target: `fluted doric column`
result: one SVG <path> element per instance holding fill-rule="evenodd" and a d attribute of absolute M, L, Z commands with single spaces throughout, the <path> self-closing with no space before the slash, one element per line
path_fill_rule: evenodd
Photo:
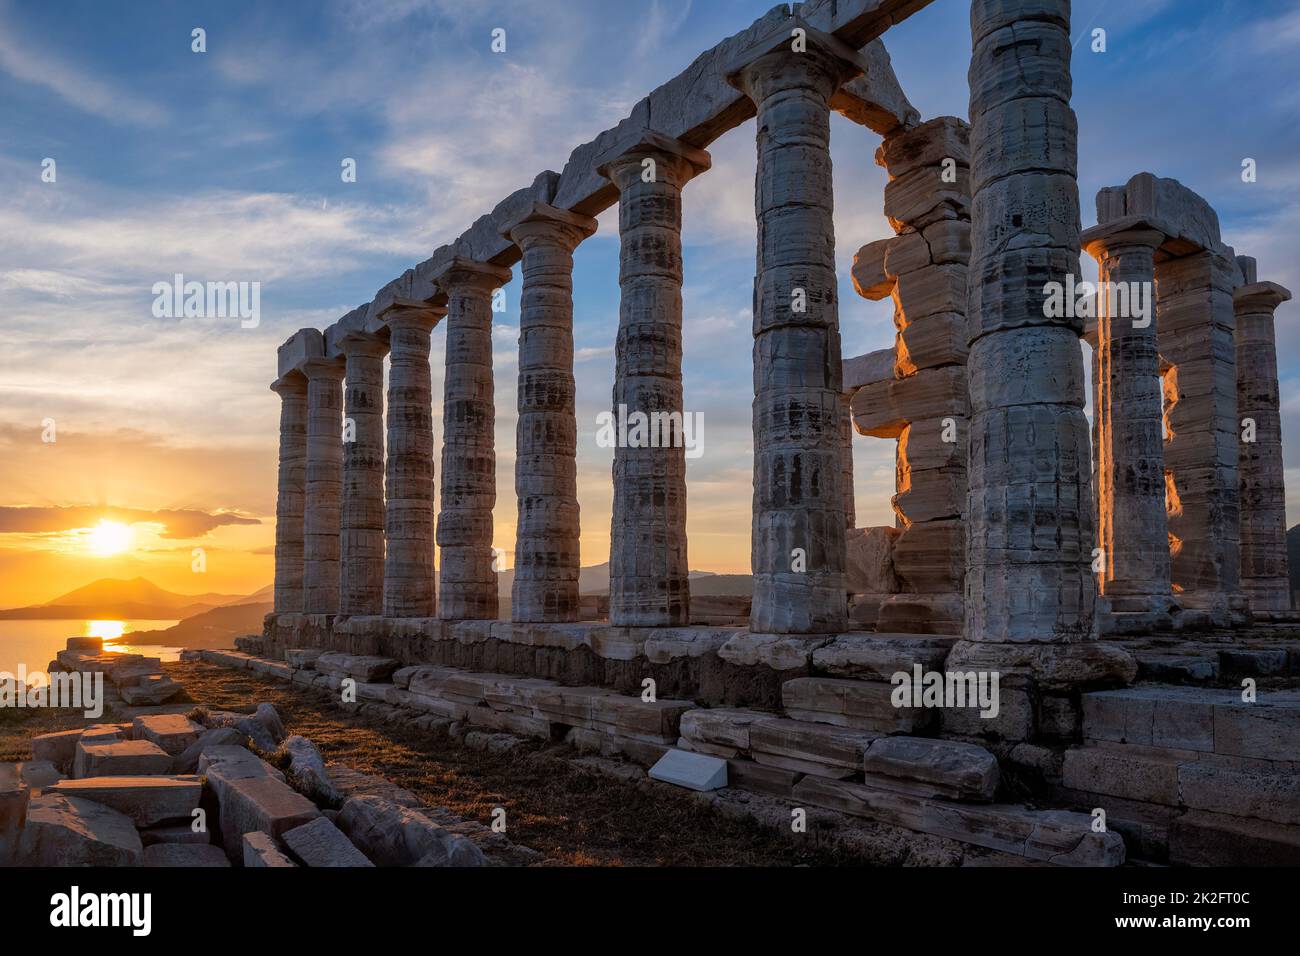
<path fill-rule="evenodd" d="M 1048 315 L 1047 288 L 1065 284 L 1078 267 L 1080 228 L 1077 183 L 1077 124 L 1070 102 L 1070 0 L 974 0 L 971 5 L 973 51 L 969 74 L 971 133 L 972 222 L 968 290 L 970 428 L 965 640 L 975 643 L 1063 643 L 1093 638 L 1096 585 L 1091 568 L 1095 534 L 1090 450 L 1081 349 L 1082 320 L 1072 315 Z"/>
<path fill-rule="evenodd" d="M 502 230 L 522 251 L 515 485 L 518 503 L 511 613 L 515 622 L 571 622 L 579 619 L 580 513 L 576 483 L 577 427 L 575 405 L 572 278 L 574 248 L 596 230 L 596 220 L 537 202 L 525 215 Z"/>
<path fill-rule="evenodd" d="M 1163 439 L 1163 392 L 1154 308 L 1155 253 L 1166 237 L 1154 229 L 1100 225 L 1083 233 L 1083 248 L 1099 262 L 1097 326 L 1094 356 L 1095 484 L 1101 569 L 1098 588 L 1114 612 L 1160 612 L 1169 610 L 1171 594 Z M 1136 315 L 1135 304 L 1146 302 L 1146 315 Z"/>
<path fill-rule="evenodd" d="M 270 388 L 281 397 L 276 518 L 274 600 L 274 613 L 300 613 L 303 607 L 304 506 L 306 469 L 307 413 L 307 380 L 301 373 L 292 372 L 277 380 Z"/>
<path fill-rule="evenodd" d="M 847 627 L 845 501 L 843 490 L 842 379 L 829 140 L 829 100 L 843 82 L 863 72 L 861 57 L 844 43 L 793 18 L 775 25 L 724 69 L 728 77 L 757 107 L 756 213 L 758 224 L 757 270 L 754 293 L 754 486 L 752 540 L 753 597 L 750 628 L 757 633 L 832 633 Z"/>
<path fill-rule="evenodd" d="M 498 611 L 497 582 L 493 562 L 493 510 L 496 498 L 495 417 L 492 348 L 492 293 L 511 279 L 509 269 L 458 257 L 436 280 L 448 297 L 446 355 L 444 386 L 441 506 L 436 533 L 441 555 L 439 616 L 445 620 L 495 619 Z"/>
<path fill-rule="evenodd" d="M 389 330 L 390 363 L 387 408 L 387 455 L 385 477 L 386 492 L 384 527 L 387 546 L 383 586 L 383 615 L 396 618 L 431 617 L 436 613 L 434 538 L 435 524 L 432 395 L 430 355 L 431 332 L 447 310 L 424 303 L 414 302 L 395 306 L 384 313 L 383 320 Z"/>
<path fill-rule="evenodd" d="M 619 188 L 620 252 L 620 307 L 612 413 L 629 439 L 616 441 L 612 471 L 614 490 L 611 529 L 609 621 L 615 625 L 663 626 L 687 624 L 689 617 L 689 568 L 687 556 L 685 458 L 683 435 L 682 348 L 682 312 L 681 191 L 687 181 L 711 166 L 708 153 L 646 129 L 632 148 L 597 157 L 597 170 Z M 634 433 L 632 426 L 643 415 L 649 423 Z"/>
<path fill-rule="evenodd" d="M 307 443 L 304 526 L 303 612 L 311 614 L 336 614 L 339 606 L 340 504 L 342 485 L 342 383 L 345 369 L 342 361 L 324 358 L 311 358 L 302 365 L 308 381 L 307 404 Z"/>
<path fill-rule="evenodd" d="M 382 611 L 385 548 L 384 531 L 384 477 L 383 360 L 389 346 L 381 337 L 363 332 L 349 332 L 338 344 L 345 357 L 342 501 L 340 515 L 340 615 L 379 615 Z"/>
<path fill-rule="evenodd" d="M 1246 283 L 1234 291 L 1238 410 L 1244 437 L 1240 450 L 1241 582 L 1252 611 L 1287 611 L 1291 606 L 1286 537 L 1285 495 L 1274 313 L 1278 306 L 1292 297 L 1290 291 L 1273 282 L 1258 282 L 1254 258 L 1237 257 Z"/>

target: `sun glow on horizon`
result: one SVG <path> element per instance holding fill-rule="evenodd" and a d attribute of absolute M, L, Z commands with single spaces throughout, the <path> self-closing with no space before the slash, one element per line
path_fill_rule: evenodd
<path fill-rule="evenodd" d="M 101 519 L 97 526 L 89 530 L 87 537 L 87 545 L 95 555 L 106 557 L 120 554 L 128 549 L 132 542 L 132 532 L 129 526 L 119 522 Z"/>
<path fill-rule="evenodd" d="M 85 624 L 86 636 L 98 637 L 106 641 L 111 641 L 121 638 L 125 631 L 126 622 L 118 620 L 89 620 Z"/>

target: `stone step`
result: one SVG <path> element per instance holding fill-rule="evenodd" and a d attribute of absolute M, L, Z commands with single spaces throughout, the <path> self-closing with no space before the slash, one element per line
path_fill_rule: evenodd
<path fill-rule="evenodd" d="M 1088 739 L 1272 760 L 1300 761 L 1300 691 L 1259 690 L 1256 703 L 1242 702 L 1240 690 L 1157 685 L 1083 694 L 1083 736 Z"/>
<path fill-rule="evenodd" d="M 867 783 L 883 783 L 888 780 L 903 780 L 919 786 L 932 795 L 962 800 L 993 801 L 999 781 L 998 759 L 986 749 L 974 744 L 939 739 L 893 736 L 879 738 L 870 745 L 865 753 L 863 766 Z"/>
<path fill-rule="evenodd" d="M 351 655 L 336 652 L 322 653 L 316 658 L 314 669 L 320 672 L 372 683 L 376 682 L 387 681 L 400 665 L 399 661 L 391 658 L 375 656 Z"/>
<path fill-rule="evenodd" d="M 869 747 L 880 735 L 872 732 L 836 727 L 832 725 L 782 718 L 770 717 L 752 724 L 749 729 L 750 749 L 754 759 L 758 763 L 806 773 L 842 778 L 861 772 L 865 753 Z"/>
<path fill-rule="evenodd" d="M 1300 775 L 1288 764 L 1272 769 L 1265 763 L 1250 764 L 1214 755 L 1128 745 L 1075 747 L 1064 754 L 1063 781 L 1065 787 L 1174 808 L 1182 807 L 1274 822 L 1283 825 L 1300 826 Z"/>
<path fill-rule="evenodd" d="M 771 719 L 776 716 L 768 712 L 733 708 L 704 708 L 686 711 L 680 718 L 679 733 L 694 749 L 720 757 L 733 757 L 750 752 L 750 729 L 755 722 Z"/>
<path fill-rule="evenodd" d="M 809 775 L 794 786 L 794 800 L 981 847 L 1002 851 L 1030 860 L 1068 866 L 1119 866 L 1125 861 L 1123 838 L 1114 832 L 1093 833 L 1089 814 L 1058 810 L 1033 810 L 1013 804 L 967 804 L 925 797 L 869 785 L 830 780 Z"/>
<path fill-rule="evenodd" d="M 1171 864 L 1193 866 L 1300 866 L 1300 827 L 1282 826 L 1274 823 L 1197 810 L 1193 810 L 1171 821 L 1169 838 L 1169 859 Z"/>
<path fill-rule="evenodd" d="M 812 661 L 815 670 L 832 676 L 889 682 L 896 673 L 911 673 L 915 664 L 921 664 L 925 671 L 941 671 L 956 637 L 933 635 L 875 633 L 849 633 L 841 635 L 813 652 Z"/>
<path fill-rule="evenodd" d="M 65 780 L 51 786 L 46 792 L 58 793 L 66 797 L 88 800 L 105 805 L 130 817 L 137 827 L 149 827 L 167 821 L 189 819 L 199 804 L 203 784 L 197 776 L 97 776 L 85 779 Z"/>
<path fill-rule="evenodd" d="M 881 733 L 910 733 L 928 726 L 932 714 L 923 708 L 895 707 L 891 699 L 894 689 L 888 682 L 849 679 L 801 677 L 782 683 L 782 702 L 787 715 L 793 719 Z"/>

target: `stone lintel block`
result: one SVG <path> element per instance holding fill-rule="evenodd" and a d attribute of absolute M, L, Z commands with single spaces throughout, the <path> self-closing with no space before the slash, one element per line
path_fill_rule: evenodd
<path fill-rule="evenodd" d="M 485 261 L 473 259 L 456 254 L 446 265 L 442 272 L 430 279 L 446 294 L 450 295 L 453 284 L 469 283 L 487 290 L 505 285 L 511 279 L 511 270 Z"/>
<path fill-rule="evenodd" d="M 916 126 L 920 120 L 920 114 L 908 101 L 895 76 L 889 55 L 880 39 L 874 39 L 859 51 L 867 65 L 866 74 L 848 81 L 832 97 L 830 107 L 852 121 L 865 126 L 882 135 L 888 135 L 899 130 Z"/>
<path fill-rule="evenodd" d="M 711 168 L 711 157 L 708 152 L 646 126 L 635 133 L 628 141 L 620 142 L 597 154 L 593 160 L 593 166 L 600 176 L 612 180 L 611 171 L 616 164 L 630 160 L 640 161 L 645 158 L 667 155 L 684 161 L 684 179 L 688 180 Z"/>
<path fill-rule="evenodd" d="M 531 184 L 512 193 L 496 205 L 491 212 L 480 217 L 454 241 L 455 254 L 460 257 L 504 267 L 512 266 L 520 260 L 519 248 L 503 231 L 504 225 L 515 221 L 535 203 L 551 204 L 555 198 L 560 174 L 547 170 L 537 175 Z"/>
<path fill-rule="evenodd" d="M 746 68 L 771 53 L 791 51 L 792 38 L 796 29 L 804 30 L 807 52 L 816 51 L 838 63 L 842 76 L 841 83 L 865 74 L 870 66 L 868 60 L 854 47 L 809 23 L 803 16 L 797 14 L 784 19 L 772 21 L 751 38 L 749 43 L 731 53 L 730 58 L 721 64 L 721 71 L 728 82 L 739 89 L 743 89 L 742 73 Z"/>
<path fill-rule="evenodd" d="M 1166 225 L 1161 230 L 1172 239 L 1180 239 L 1203 250 L 1219 251 L 1223 248 L 1218 217 L 1212 206 L 1202 197 L 1174 179 L 1158 177 L 1148 171 L 1132 176 L 1125 186 L 1125 213 L 1129 216 L 1152 216 Z"/>
<path fill-rule="evenodd" d="M 300 371 L 308 360 L 325 356 L 323 334 L 318 329 L 300 329 L 279 347 L 277 356 L 278 362 L 278 374 L 281 379 L 293 372 Z"/>
<path fill-rule="evenodd" d="M 941 116 L 886 137 L 875 153 L 875 163 L 886 169 L 892 180 L 923 167 L 941 168 L 945 160 L 952 159 L 959 166 L 970 167 L 970 125 L 954 116 Z"/>

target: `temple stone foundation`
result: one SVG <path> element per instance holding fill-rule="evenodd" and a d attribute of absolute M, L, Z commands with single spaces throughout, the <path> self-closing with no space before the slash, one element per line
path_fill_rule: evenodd
<path fill-rule="evenodd" d="M 969 118 L 921 118 L 900 89 L 879 36 L 926 0 L 815 0 L 775 8 L 638 102 L 623 122 L 575 149 L 561 172 L 545 171 L 325 330 L 301 329 L 280 348 L 273 389 L 281 400 L 274 607 L 262 635 L 212 659 L 332 693 L 351 676 L 366 707 L 553 740 L 650 764 L 674 748 L 727 760 L 729 785 L 1054 864 L 1299 861 L 1300 623 L 1289 597 L 1274 313 L 1291 297 L 1224 242 L 1213 206 L 1182 184 L 1144 172 L 1097 194 L 1097 225 L 1081 228 L 1068 0 L 972 0 Z M 757 249 L 753 297 L 752 597 L 721 601 L 690 594 L 683 418 L 682 222 L 691 216 L 689 181 L 710 172 L 709 145 L 755 116 Z M 659 440 L 614 449 L 609 598 L 579 593 L 581 536 L 574 378 L 572 259 L 600 213 L 619 204 L 620 298 L 611 411 L 659 416 Z M 852 248 L 855 291 L 893 304 L 894 346 L 862 356 L 842 356 L 836 266 L 829 136 L 842 119 L 867 126 L 881 138 L 875 160 L 889 175 L 881 206 L 894 236 Z M 514 487 L 518 515 L 510 620 L 499 620 L 496 469 L 492 304 L 516 265 L 522 282 Z M 851 462 L 859 435 L 895 442 L 894 525 L 858 529 Z M 430 352 L 439 324 L 446 330 L 441 426 L 434 429 Z M 1078 293 L 1081 250 L 1098 260 L 1101 295 Z M 1082 338 L 1092 346 L 1093 422 L 1086 417 Z M 1249 708 L 1239 693 L 1244 679 L 1267 679 Z M 1112 832 L 1091 830 L 1094 808 L 1106 808 Z"/>

